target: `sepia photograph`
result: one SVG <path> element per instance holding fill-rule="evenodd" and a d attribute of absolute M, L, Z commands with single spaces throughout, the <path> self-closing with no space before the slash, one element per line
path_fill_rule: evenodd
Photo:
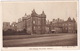
<path fill-rule="evenodd" d="M 3 24 L 2 22 L 3 26 L 2 29 L 3 35 L 2 33 L 3 41 L 2 39 L 3 43 L 3 47 L 48 47 L 61 46 L 65 47 L 63 46 L 78 46 L 77 35 L 77 2 L 53 2 L 55 1 L 50 2 L 48 1 L 44 2 L 40 1 L 42 2 L 36 1 L 38 2 L 2 2 L 2 14 L 3 18 L 2 16 Z"/>

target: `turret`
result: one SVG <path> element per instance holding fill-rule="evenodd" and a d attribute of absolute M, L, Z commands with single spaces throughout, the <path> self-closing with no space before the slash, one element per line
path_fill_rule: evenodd
<path fill-rule="evenodd" d="M 18 22 L 21 22 L 22 21 L 20 17 L 18 20 Z"/>
<path fill-rule="evenodd" d="M 41 16 L 42 17 L 46 17 L 45 13 L 44 12 L 43 10 Z"/>
<path fill-rule="evenodd" d="M 73 17 L 73 22 L 76 22 L 74 18 Z"/>
<path fill-rule="evenodd" d="M 23 21 L 27 19 L 27 14 L 25 12 L 25 14 L 22 18 Z"/>
<path fill-rule="evenodd" d="M 31 14 L 32 17 L 35 17 L 39 15 L 35 12 L 35 10 L 34 8 Z"/>
<path fill-rule="evenodd" d="M 72 21 L 70 17 L 69 17 L 67 21 Z"/>

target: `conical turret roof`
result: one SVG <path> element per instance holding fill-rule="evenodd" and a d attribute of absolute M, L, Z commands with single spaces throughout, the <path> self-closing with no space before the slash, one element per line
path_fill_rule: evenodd
<path fill-rule="evenodd" d="M 69 17 L 67 21 L 72 21 L 70 17 Z"/>
<path fill-rule="evenodd" d="M 44 12 L 43 10 L 41 16 L 42 17 L 46 17 L 45 13 Z"/>
<path fill-rule="evenodd" d="M 33 17 L 38 16 L 38 15 L 35 11 L 35 9 L 33 9 L 31 15 Z"/>

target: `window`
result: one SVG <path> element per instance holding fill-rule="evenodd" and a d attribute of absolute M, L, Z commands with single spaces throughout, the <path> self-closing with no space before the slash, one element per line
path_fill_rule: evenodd
<path fill-rule="evenodd" d="M 38 26 L 38 29 L 40 29 L 40 26 Z"/>
<path fill-rule="evenodd" d="M 65 24 L 66 26 L 68 25 L 66 24 Z"/>
<path fill-rule="evenodd" d="M 63 25 L 64 27 L 64 24 Z"/>
<path fill-rule="evenodd" d="M 71 25 L 70 23 L 69 25 Z"/>
<path fill-rule="evenodd" d="M 67 31 L 67 28 L 66 29 Z"/>
<path fill-rule="evenodd" d="M 68 28 L 71 29 L 71 27 Z"/>
<path fill-rule="evenodd" d="M 35 21 L 33 21 L 33 24 L 35 24 Z"/>
<path fill-rule="evenodd" d="M 34 31 L 36 29 L 35 25 L 34 27 Z"/>
<path fill-rule="evenodd" d="M 40 24 L 40 19 L 38 22 L 39 26 Z"/>

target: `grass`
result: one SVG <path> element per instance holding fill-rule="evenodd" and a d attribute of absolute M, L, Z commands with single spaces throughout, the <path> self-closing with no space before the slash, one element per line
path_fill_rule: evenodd
<path fill-rule="evenodd" d="M 55 36 L 60 36 L 57 34 L 43 34 L 41 35 L 24 35 L 20 36 L 22 35 L 12 36 L 3 36 L 3 40 L 8 40 L 15 39 L 19 39 L 32 38 L 42 37 Z"/>
<path fill-rule="evenodd" d="M 9 45 L 3 45 L 3 47 L 41 47 L 39 46 L 44 47 L 46 47 L 44 46 L 48 47 L 52 46 L 50 47 L 55 46 L 77 46 L 77 36 L 74 36 L 74 38 L 61 40 L 50 41 L 40 42 L 32 43 L 24 44 L 20 44 L 8 46 Z M 11 42 L 10 44 L 12 44 Z"/>
<path fill-rule="evenodd" d="M 50 46 L 48 47 L 53 46 L 77 46 L 77 39 L 75 38 L 71 39 L 67 39 L 65 40 L 55 41 L 45 42 L 33 43 L 28 44 L 16 45 L 20 47 L 20 46 L 23 47 L 37 47 L 35 46 L 39 47 L 42 46 L 43 47 L 47 46 L 46 47 Z"/>
<path fill-rule="evenodd" d="M 61 40 L 55 41 L 42 42 L 35 43 L 25 44 L 18 45 L 6 46 L 4 44 L 4 47 L 48 47 L 61 46 L 77 46 L 77 38 L 76 37 L 72 39 Z"/>

